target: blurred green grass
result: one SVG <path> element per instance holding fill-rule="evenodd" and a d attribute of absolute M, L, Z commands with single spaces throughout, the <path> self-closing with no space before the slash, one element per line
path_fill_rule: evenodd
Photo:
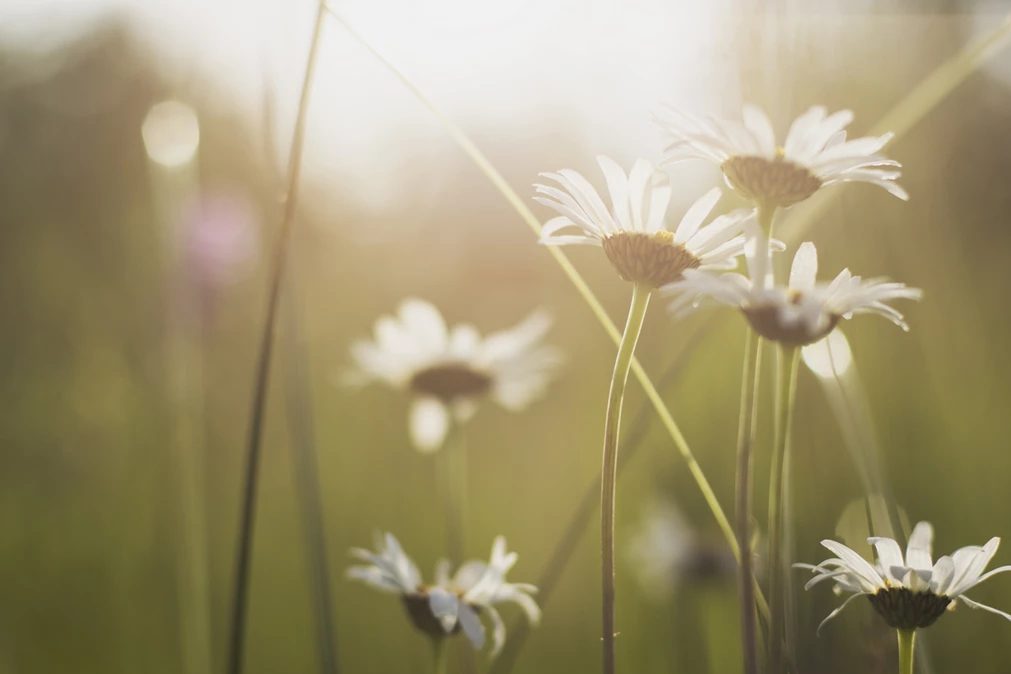
<path fill-rule="evenodd" d="M 3 317 L 0 480 L 0 672 L 178 672 L 177 586 L 178 505 L 164 349 L 167 282 L 163 247 L 138 128 L 150 104 L 172 93 L 201 107 L 206 91 L 174 91 L 124 28 L 111 24 L 63 54 L 62 67 L 38 74 L 38 54 L 3 53 L 0 163 L 0 313 Z M 482 558 L 499 532 L 521 553 L 514 578 L 535 580 L 568 517 L 599 468 L 599 430 L 613 348 L 560 273 L 505 204 L 461 156 L 449 155 L 441 170 L 454 179 L 436 199 L 409 189 L 391 196 L 393 216 L 367 208 L 337 186 L 310 178 L 295 248 L 301 314 L 307 334 L 342 663 L 347 671 L 400 671 L 427 667 L 427 644 L 405 624 L 398 602 L 342 580 L 346 548 L 370 543 L 373 530 L 393 530 L 427 574 L 441 552 L 443 534 L 432 461 L 407 447 L 406 402 L 385 389 L 349 390 L 334 385 L 352 339 L 367 334 L 375 317 L 410 293 L 434 301 L 451 321 L 470 320 L 486 331 L 509 325 L 535 305 L 547 306 L 558 320 L 549 340 L 567 351 L 567 364 L 546 401 L 518 417 L 487 406 L 468 427 L 471 455 L 469 554 Z M 871 402 L 894 491 L 912 517 L 935 522 L 940 550 L 980 542 L 1009 528 L 1007 426 L 1010 322 L 1006 313 L 1010 139 L 1008 85 L 981 72 L 892 148 L 913 199 L 904 205 L 866 186 L 848 186 L 811 231 L 827 274 L 847 265 L 857 273 L 886 274 L 925 289 L 925 301 L 909 310 L 910 335 L 868 318 L 845 325 Z M 761 74 L 742 68 L 744 93 L 785 114 L 811 102 L 857 109 L 856 130 L 867 128 L 893 101 L 966 40 L 961 19 L 943 16 L 923 23 L 871 18 L 862 31 L 797 30 L 788 94 L 778 99 Z M 207 493 L 216 652 L 223 644 L 237 509 L 239 470 L 264 284 L 261 268 L 206 306 L 204 333 Z M 311 615 L 280 385 L 286 369 L 279 357 L 271 402 L 253 577 L 250 672 L 313 671 Z M 674 597 L 646 597 L 619 554 L 619 661 L 639 672 L 702 671 L 711 643 L 736 643 L 733 587 L 685 588 Z M 711 322 L 676 383 L 663 393 L 724 504 L 730 504 L 742 322 L 728 313 Z M 801 373 L 795 443 L 798 558 L 820 559 L 817 545 L 861 488 L 815 381 Z M 518 664 L 523 672 L 587 671 L 597 667 L 598 565 L 593 523 Z M 257 128 L 208 99 L 199 164 L 204 188 L 238 190 L 256 205 L 268 246 L 276 216 Z M 800 596 L 804 672 L 891 671 L 891 634 L 859 603 L 817 640 L 812 628 L 836 601 L 827 591 Z M 661 428 L 652 428 L 619 487 L 619 543 L 633 528 L 655 494 L 673 494 L 691 522 L 712 535 L 712 520 Z M 962 611 L 930 630 L 936 671 L 1004 672 L 1011 653 L 1002 623 L 991 616 Z M 588 166 L 595 152 L 547 127 L 526 129 L 521 149 L 498 129 L 474 129 L 489 155 L 522 193 L 537 171 L 564 165 Z M 703 315 L 675 324 L 655 304 L 638 351 L 647 370 L 657 376 Z M 572 255 L 615 319 L 621 320 L 629 292 L 593 250 Z M 95 109 L 75 112 L 64 99 L 69 91 L 106 92 Z M 978 598 L 998 606 L 1011 606 L 1011 586 L 997 579 Z M 765 413 L 757 474 L 763 483 L 771 424 Z M 627 405 L 634 412 L 645 400 L 633 384 Z"/>

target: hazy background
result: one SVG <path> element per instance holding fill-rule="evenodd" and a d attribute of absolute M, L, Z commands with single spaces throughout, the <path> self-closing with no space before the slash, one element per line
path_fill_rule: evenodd
<path fill-rule="evenodd" d="M 0 0 L 0 552 L 0 672 L 176 672 L 180 670 L 183 478 L 194 462 L 203 467 L 215 665 L 220 667 L 227 624 L 243 444 L 266 291 L 266 260 L 279 220 L 276 176 L 286 154 L 314 2 Z M 326 28 L 308 126 L 305 181 L 291 264 L 303 353 L 283 338 L 275 360 L 255 549 L 248 672 L 316 672 L 312 622 L 284 396 L 294 356 L 307 358 L 343 671 L 427 671 L 428 645 L 408 625 L 396 600 L 343 580 L 347 547 L 370 544 L 373 530 L 393 530 L 428 576 L 445 540 L 432 460 L 408 447 L 405 398 L 383 388 L 350 391 L 337 385 L 351 340 L 369 335 L 373 320 L 411 294 L 437 303 L 451 322 L 472 321 L 484 332 L 507 327 L 539 305 L 556 315 L 549 341 L 566 351 L 566 364 L 546 401 L 518 417 L 486 405 L 471 423 L 469 556 L 485 557 L 498 532 L 521 554 L 511 578 L 534 582 L 599 466 L 599 439 L 613 346 L 547 253 L 421 105 L 333 20 Z M 484 2 L 338 2 L 334 6 L 469 132 L 522 196 L 539 172 L 571 165 L 597 180 L 594 154 L 659 159 L 661 140 L 649 117 L 662 102 L 732 117 L 749 100 L 767 107 L 779 132 L 811 103 L 855 110 L 851 133 L 861 135 L 937 65 L 1004 19 L 999 3 L 786 3 L 760 14 L 753 3 Z M 847 265 L 857 273 L 888 275 L 925 289 L 925 301 L 908 309 L 909 335 L 870 317 L 845 324 L 867 392 L 893 491 L 912 518 L 934 521 L 942 551 L 1011 534 L 1007 305 L 1011 155 L 1011 50 L 978 71 L 888 150 L 903 164 L 909 204 L 866 185 L 845 185 L 807 235 L 818 244 L 825 276 Z M 676 360 L 679 370 L 662 392 L 724 504 L 730 508 L 743 321 L 726 311 L 673 322 L 656 302 L 640 344 L 639 356 L 656 381 Z M 733 579 L 682 583 L 674 594 L 645 590 L 624 553 L 619 568 L 619 661 L 629 673 L 734 671 L 737 630 Z M 816 562 L 844 507 L 862 491 L 835 420 L 810 372 L 801 371 L 795 441 L 798 557 Z M 526 673 L 592 671 L 598 666 L 599 566 L 593 522 L 516 667 Z M 803 672 L 893 672 L 892 635 L 867 604 L 857 603 L 817 640 L 813 628 L 838 600 L 823 588 L 800 597 Z M 643 446 L 619 484 L 619 546 L 629 541 L 656 499 L 674 500 L 703 538 L 719 539 L 712 519 L 668 438 L 648 413 Z M 1011 654 L 1011 626 L 988 614 L 960 610 L 930 630 L 936 672 L 1005 673 Z M 201 137 L 195 160 L 169 170 L 148 160 L 140 129 L 151 106 L 170 97 L 196 109 Z M 630 294 L 597 251 L 579 249 L 571 256 L 619 322 Z M 715 169 L 692 162 L 676 169 L 674 213 L 719 179 Z M 1011 608 L 1011 580 L 999 577 L 974 594 L 980 602 Z M 632 433 L 644 397 L 632 383 L 625 431 Z M 765 482 L 771 419 L 766 413 L 757 476 Z M 264 97 L 276 102 L 265 122 Z"/>

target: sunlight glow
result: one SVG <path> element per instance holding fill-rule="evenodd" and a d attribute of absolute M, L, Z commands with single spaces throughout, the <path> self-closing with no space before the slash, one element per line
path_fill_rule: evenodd
<path fill-rule="evenodd" d="M 199 124 L 194 110 L 189 106 L 178 101 L 168 100 L 152 106 L 145 118 L 142 127 L 142 133 L 146 151 L 152 161 L 167 168 L 178 168 L 192 161 L 197 151 L 200 139 Z"/>

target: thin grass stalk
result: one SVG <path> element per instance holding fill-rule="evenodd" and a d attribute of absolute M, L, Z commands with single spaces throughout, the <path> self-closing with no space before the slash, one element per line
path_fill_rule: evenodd
<path fill-rule="evenodd" d="M 285 330 L 287 335 L 286 374 L 286 406 L 292 443 L 296 495 L 298 499 L 306 548 L 306 560 L 310 582 L 310 598 L 315 616 L 316 638 L 319 665 L 321 674 L 337 674 L 339 670 L 338 648 L 326 541 L 324 516 L 311 396 L 311 385 L 308 374 L 308 349 L 301 332 L 294 280 L 288 277 Z"/>
<path fill-rule="evenodd" d="M 634 284 L 626 325 L 620 341 L 610 384 L 605 419 L 602 464 L 601 511 L 602 599 L 602 630 L 603 652 L 602 669 L 605 674 L 615 674 L 615 607 L 614 524 L 616 492 L 618 446 L 623 400 L 631 362 L 648 307 L 652 289 L 642 284 Z"/>
<path fill-rule="evenodd" d="M 738 567 L 740 602 L 740 613 L 744 674 L 758 674 L 757 625 L 755 603 L 755 585 L 751 552 L 752 485 L 751 459 L 756 437 L 758 390 L 760 383 L 762 340 L 756 332 L 748 328 L 746 335 L 737 444 L 736 488 L 736 518 L 738 545 L 742 553 Z"/>
<path fill-rule="evenodd" d="M 513 208 L 536 235 L 540 236 L 541 224 L 519 195 L 509 185 L 487 158 L 462 130 L 454 123 L 408 78 L 377 50 L 332 7 L 327 7 L 331 15 L 409 90 L 439 121 L 446 131 Z M 739 561 L 740 553 L 733 528 L 687 442 L 645 370 L 634 357 L 630 367 L 679 453 L 684 460 L 704 499 L 734 555 Z M 621 334 L 593 292 L 565 254 L 556 247 L 545 247 L 575 287 L 605 331 L 616 345 L 621 341 Z M 762 611 L 767 604 L 760 590 L 755 591 Z"/>
<path fill-rule="evenodd" d="M 790 440 L 800 350 L 793 346 L 779 345 L 777 370 L 774 441 L 769 487 L 769 506 L 768 519 L 769 541 L 769 599 L 770 605 L 769 662 L 768 673 L 783 674 L 785 665 L 786 611 L 790 608 L 786 604 L 787 593 L 786 586 L 790 579 L 787 567 L 789 554 L 785 547 L 783 530 L 788 524 L 785 520 L 783 510 L 784 498 L 790 486 L 788 473 Z"/>
<path fill-rule="evenodd" d="M 287 189 L 283 205 L 283 213 L 269 276 L 269 290 L 266 313 L 256 369 L 247 444 L 235 568 L 234 585 L 227 658 L 227 671 L 231 674 L 241 674 L 243 665 L 253 535 L 255 524 L 255 509 L 262 450 L 262 440 L 270 367 L 281 287 L 286 265 L 288 248 L 296 211 L 307 114 L 312 82 L 324 26 L 325 6 L 320 2 L 316 15 L 300 96 L 289 157 Z"/>

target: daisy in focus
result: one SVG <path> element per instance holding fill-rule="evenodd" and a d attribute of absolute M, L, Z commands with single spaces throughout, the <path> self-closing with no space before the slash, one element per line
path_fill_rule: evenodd
<path fill-rule="evenodd" d="M 408 299 L 402 302 L 395 316 L 382 316 L 376 321 L 373 340 L 358 341 L 351 348 L 355 369 L 345 378 L 352 384 L 382 382 L 393 388 L 406 391 L 413 397 L 409 414 L 409 427 L 412 441 L 421 452 L 432 452 L 442 447 L 452 423 L 466 421 L 473 413 L 479 400 L 490 398 L 508 410 L 519 411 L 543 394 L 562 357 L 557 350 L 541 343 L 552 321 L 544 312 L 536 312 L 514 327 L 482 337 L 471 324 L 459 324 L 449 328 L 438 310 L 430 303 L 417 299 Z"/>
<path fill-rule="evenodd" d="M 909 330 L 902 314 L 887 303 L 899 299 L 919 300 L 923 292 L 904 284 L 880 279 L 863 279 L 844 268 L 831 282 L 817 282 L 818 259 L 815 245 L 807 241 L 799 247 L 793 260 L 788 286 L 775 285 L 771 272 L 771 248 L 763 254 L 757 254 L 759 239 L 755 238 L 756 245 L 749 245 L 747 254 L 749 277 L 734 273 L 718 275 L 701 271 L 686 271 L 683 281 L 670 285 L 667 290 L 678 295 L 671 308 L 675 313 L 696 307 L 707 299 L 740 309 L 756 332 L 765 338 L 789 346 L 803 346 L 819 341 L 830 333 L 841 319 L 848 319 L 857 314 L 879 314 L 905 330 Z"/>
<path fill-rule="evenodd" d="M 721 168 L 728 184 L 743 196 L 765 207 L 788 207 L 811 196 L 821 187 L 844 182 L 866 182 L 879 186 L 900 199 L 907 200 L 909 194 L 895 182 L 900 176 L 900 164 L 880 153 L 893 134 L 848 140 L 845 128 L 854 120 L 852 111 L 843 110 L 830 114 L 821 106 L 811 107 L 793 122 L 782 145 L 778 145 L 770 120 L 763 110 L 753 105 L 744 105 L 742 122 L 690 115 L 670 108 L 658 121 L 671 139 L 662 162 L 667 165 L 690 159 L 702 159 L 713 162 Z"/>
<path fill-rule="evenodd" d="M 817 565 L 798 564 L 794 567 L 810 570 L 815 576 L 806 584 L 805 590 L 825 580 L 833 581 L 836 594 L 851 594 L 842 605 L 830 613 L 817 629 L 835 617 L 855 598 L 866 595 L 875 609 L 892 628 L 909 631 L 930 626 L 948 610 L 953 610 L 959 602 L 972 609 L 983 609 L 1011 621 L 1010 614 L 968 599 L 965 593 L 996 574 L 1011 570 L 1011 566 L 1004 566 L 983 573 L 997 551 L 1000 540 L 994 536 L 984 546 L 967 546 L 939 558 L 935 563 L 932 559 L 933 527 L 927 522 L 919 522 L 910 536 L 905 555 L 894 539 L 873 536 L 867 541 L 874 547 L 877 560 L 872 564 L 847 546 L 832 540 L 823 540 L 821 544 L 835 555 Z"/>
<path fill-rule="evenodd" d="M 628 174 L 611 158 L 600 155 L 597 160 L 607 182 L 610 206 L 606 205 L 589 181 L 576 171 L 567 169 L 541 175 L 557 184 L 535 184 L 536 200 L 561 214 L 545 223 L 540 242 L 546 245 L 585 245 L 600 246 L 622 279 L 654 289 L 678 280 L 687 269 L 733 269 L 744 248 L 743 225 L 751 211 L 741 210 L 715 218 L 707 225 L 703 224 L 723 193 L 717 188 L 708 192 L 691 205 L 673 232 L 666 228 L 665 219 L 671 193 L 669 179 L 646 160 L 639 159 Z M 579 232 L 560 234 L 562 230 L 573 227 Z"/>
<path fill-rule="evenodd" d="M 377 552 L 353 548 L 352 555 L 367 564 L 350 567 L 346 573 L 349 578 L 363 582 L 380 591 L 400 595 L 413 626 L 437 640 L 462 632 L 476 650 L 482 649 L 486 641 L 486 632 L 480 616 L 487 615 L 492 625 L 492 658 L 498 653 L 505 641 L 505 625 L 495 606 L 504 603 L 515 603 L 522 609 L 531 624 L 536 625 L 540 619 L 540 609 L 531 596 L 537 588 L 528 584 L 507 582 L 506 575 L 519 558 L 515 552 L 507 552 L 505 537 L 495 538 L 489 562 L 474 560 L 462 564 L 454 575 L 450 576 L 449 563 L 444 559 L 437 564 L 434 584 L 424 584 L 416 566 L 392 534 L 387 533 L 377 544 Z"/>

